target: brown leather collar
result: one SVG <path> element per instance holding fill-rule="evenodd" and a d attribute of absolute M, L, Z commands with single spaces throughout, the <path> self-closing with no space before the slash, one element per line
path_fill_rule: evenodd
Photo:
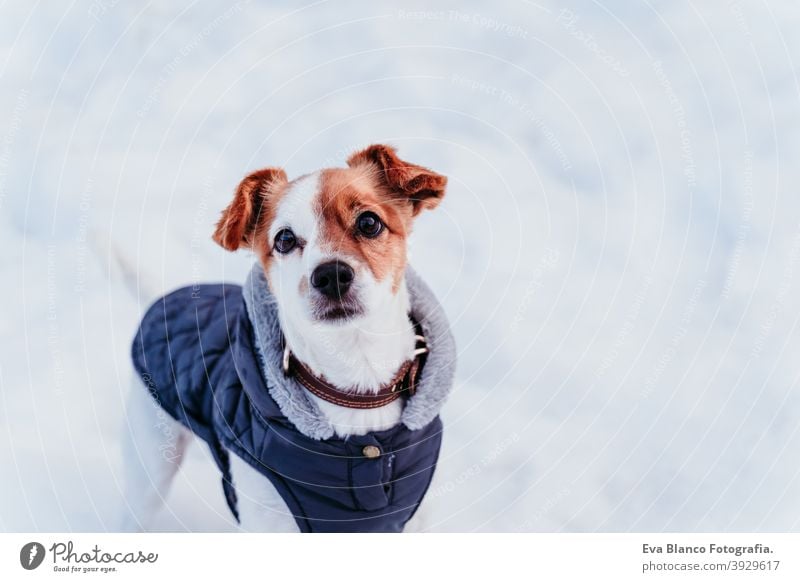
<path fill-rule="evenodd" d="M 426 358 L 428 350 L 420 325 L 414 320 L 416 343 L 413 359 L 405 361 L 391 380 L 380 387 L 378 391 L 373 393 L 357 393 L 352 390 L 344 390 L 331 384 L 321 376 L 317 376 L 293 355 L 284 341 L 283 371 L 286 376 L 294 375 L 299 382 L 314 395 L 328 402 L 348 408 L 365 409 L 377 408 L 388 404 L 399 398 L 404 394 L 413 395 Z"/>

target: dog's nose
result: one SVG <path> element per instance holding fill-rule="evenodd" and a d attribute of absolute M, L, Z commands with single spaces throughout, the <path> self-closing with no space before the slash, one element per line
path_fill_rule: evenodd
<path fill-rule="evenodd" d="M 346 294 L 351 285 L 354 278 L 354 272 L 352 268 L 344 262 L 336 261 L 333 261 L 321 264 L 314 269 L 311 276 L 311 283 L 314 288 L 327 297 L 334 299 L 340 299 Z"/>

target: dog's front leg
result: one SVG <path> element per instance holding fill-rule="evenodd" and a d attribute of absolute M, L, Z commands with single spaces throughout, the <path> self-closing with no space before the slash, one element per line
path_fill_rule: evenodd
<path fill-rule="evenodd" d="M 241 530 L 248 532 L 270 532 L 293 533 L 299 532 L 299 528 L 290 510 L 277 491 L 267 478 L 254 469 L 235 454 L 230 453 L 232 480 L 236 491 Z"/>
<path fill-rule="evenodd" d="M 139 377 L 134 374 L 127 408 L 126 421 L 123 425 L 123 461 L 125 476 L 125 496 L 120 527 L 124 531 L 142 531 L 150 528 L 155 514 L 163 504 L 173 478 L 179 468 L 191 438 L 189 431 L 165 412 L 151 396 Z"/>

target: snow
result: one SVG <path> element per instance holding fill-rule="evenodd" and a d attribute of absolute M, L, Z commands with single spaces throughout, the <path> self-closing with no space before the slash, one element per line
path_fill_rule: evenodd
<path fill-rule="evenodd" d="M 246 170 L 281 164 L 291 176 L 342 162 L 349 152 L 372 142 L 392 142 L 405 158 L 449 175 L 451 184 L 443 206 L 419 220 L 411 245 L 411 260 L 438 294 L 451 319 L 460 350 L 456 390 L 444 411 L 445 444 L 428 503 L 427 529 L 439 531 L 796 531 L 800 512 L 798 398 L 800 205 L 793 185 L 800 182 L 797 56 L 800 9 L 792 2 L 603 2 L 409 3 L 402 8 L 374 2 L 139 4 L 99 0 L 87 5 L 40 6 L 20 1 L 5 3 L 0 24 L 0 230 L 3 316 L 0 320 L 0 531 L 114 531 L 116 509 L 122 501 L 120 439 L 130 366 L 127 350 L 145 299 L 135 301 L 92 250 L 91 238 L 107 233 L 158 291 L 206 280 L 242 281 L 254 257 L 226 254 L 209 239 L 214 220 Z M 158 526 L 162 529 L 211 531 L 232 529 L 208 453 L 195 446 Z"/>

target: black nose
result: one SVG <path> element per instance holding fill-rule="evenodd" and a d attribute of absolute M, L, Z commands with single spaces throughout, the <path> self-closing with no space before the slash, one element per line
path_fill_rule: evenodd
<path fill-rule="evenodd" d="M 332 299 L 341 299 L 347 292 L 351 285 L 354 278 L 354 272 L 352 268 L 344 262 L 336 261 L 332 261 L 317 266 L 312 273 L 311 278 L 311 282 L 312 286 L 324 295 Z"/>

